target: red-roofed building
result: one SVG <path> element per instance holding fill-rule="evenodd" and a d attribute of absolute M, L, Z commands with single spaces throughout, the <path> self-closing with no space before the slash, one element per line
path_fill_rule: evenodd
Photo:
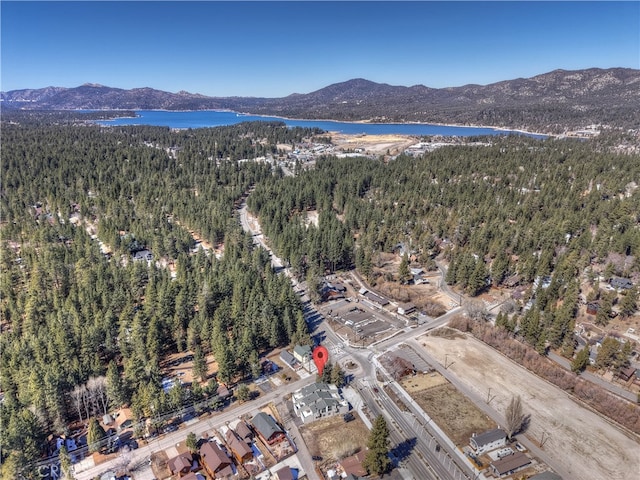
<path fill-rule="evenodd" d="M 228 429 L 225 434 L 225 439 L 230 449 L 238 464 L 242 464 L 247 461 L 253 458 L 253 452 L 251 448 L 247 443 L 240 439 L 232 429 Z"/>
<path fill-rule="evenodd" d="M 180 477 L 186 475 L 191 471 L 194 464 L 193 455 L 189 452 L 185 452 L 173 458 L 168 461 L 167 465 L 172 475 Z"/>
<path fill-rule="evenodd" d="M 366 455 L 365 451 L 360 451 L 354 455 L 347 457 L 340 462 L 339 465 L 344 472 L 345 475 L 349 475 L 351 474 L 357 477 L 365 476 L 368 474 L 366 470 L 362 464 L 364 460 Z"/>
<path fill-rule="evenodd" d="M 233 475 L 233 471 L 231 467 L 232 463 L 228 455 L 214 442 L 205 442 L 200 449 L 200 455 L 202 464 L 207 473 L 210 477 L 215 479 L 220 478 L 224 478 Z"/>

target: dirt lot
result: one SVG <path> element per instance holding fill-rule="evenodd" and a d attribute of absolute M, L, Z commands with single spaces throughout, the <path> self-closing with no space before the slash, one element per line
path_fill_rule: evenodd
<path fill-rule="evenodd" d="M 425 374 L 419 374 L 405 377 L 400 383 L 405 390 L 412 395 L 429 389 L 449 383 L 443 376 L 436 372 Z"/>
<path fill-rule="evenodd" d="M 439 272 L 425 272 L 423 278 L 429 282 L 418 285 L 401 285 L 397 280 L 397 276 L 401 259 L 398 254 L 382 252 L 375 258 L 375 263 L 373 268 L 375 279 L 372 285 L 376 292 L 395 301 L 405 303 L 410 302 L 414 304 L 418 310 L 427 310 L 428 315 L 432 313 L 429 308 L 430 305 L 437 305 L 447 312 L 451 307 L 452 299 L 445 295 L 439 292 L 437 286 L 440 280 L 440 276 Z M 416 263 L 411 263 L 410 268 L 421 266 Z M 394 279 L 390 281 L 385 279 L 390 276 Z"/>
<path fill-rule="evenodd" d="M 300 431 L 309 450 L 312 455 L 322 456 L 325 461 L 331 463 L 350 455 L 366 447 L 366 442 L 369 435 L 369 431 L 356 412 L 354 412 L 355 420 L 345 423 L 340 415 L 321 419 L 300 427 Z"/>
<path fill-rule="evenodd" d="M 544 432 L 545 440 L 544 451 L 574 478 L 620 480 L 636 478 L 640 469 L 640 439 L 618 429 L 596 414 L 572 400 L 565 392 L 539 378 L 479 341 L 470 337 L 451 339 L 423 335 L 418 341 L 443 365 L 448 354 L 449 368 L 459 379 L 482 397 L 486 396 L 489 386 L 494 397 L 491 404 L 496 411 L 503 412 L 513 395 L 521 395 L 525 412 L 531 415 L 531 422 L 526 434 L 532 441 L 539 443 Z"/>
<path fill-rule="evenodd" d="M 456 445 L 461 447 L 467 445 L 472 434 L 485 431 L 496 427 L 495 423 L 482 412 L 443 377 L 439 374 L 430 373 L 407 378 L 400 383 L 414 399 L 434 420 Z"/>
<path fill-rule="evenodd" d="M 402 152 L 411 145 L 418 143 L 418 139 L 410 136 L 396 135 L 369 135 L 365 134 L 359 135 L 350 135 L 333 132 L 331 133 L 332 142 L 339 148 L 348 149 L 353 150 L 359 148 L 363 149 L 366 154 L 386 154 L 387 150 L 392 156 Z"/>
<path fill-rule="evenodd" d="M 162 374 L 170 378 L 179 377 L 183 383 L 190 384 L 193 382 L 193 353 L 188 351 L 184 353 L 173 354 L 166 357 L 162 364 Z M 218 366 L 212 354 L 206 357 L 208 377 L 210 377 L 218 371 Z"/>

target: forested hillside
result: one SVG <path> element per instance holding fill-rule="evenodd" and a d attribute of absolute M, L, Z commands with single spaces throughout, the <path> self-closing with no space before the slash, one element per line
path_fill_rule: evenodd
<path fill-rule="evenodd" d="M 487 85 L 468 85 L 444 88 L 430 88 L 424 85 L 398 86 L 377 83 L 358 78 L 327 86 L 316 91 L 294 93 L 281 98 L 239 97 L 210 97 L 186 92 L 172 93 L 146 88 L 126 90 L 93 84 L 87 84 L 72 88 L 51 87 L 0 92 L 5 109 L 54 110 L 77 109 L 113 109 L 146 110 L 151 109 L 188 110 L 227 109 L 239 112 L 295 118 L 383 122 L 413 122 L 495 126 L 556 134 L 595 125 L 626 129 L 638 129 L 640 122 L 639 70 L 626 68 L 572 70 L 556 70 L 529 78 L 510 79 Z"/>
<path fill-rule="evenodd" d="M 432 267 L 437 256 L 449 264 L 447 281 L 475 297 L 491 285 L 499 286 L 508 280 L 530 286 L 536 278 L 550 277 L 550 281 L 530 294 L 535 303 L 519 325 L 532 344 L 558 346 L 570 340 L 580 289 L 580 276 L 588 271 L 637 278 L 639 270 L 640 238 L 639 222 L 640 200 L 637 183 L 640 173 L 640 157 L 593 152 L 591 143 L 574 141 L 536 140 L 519 137 L 492 138 L 492 146 L 458 146 L 439 149 L 418 159 L 401 156 L 388 163 L 366 159 L 327 159 L 317 162 L 316 168 L 293 178 L 270 178 L 259 184 L 249 198 L 249 205 L 260 217 L 264 230 L 278 250 L 300 276 L 326 269 L 332 270 L 353 264 L 375 285 L 375 266 L 379 252 L 391 252 L 400 241 L 412 247 L 420 264 Z M 319 209 L 319 228 L 306 224 L 306 210 Z M 630 291 L 625 314 L 633 313 L 638 293 Z M 582 292 L 597 299 L 601 292 Z M 598 321 L 606 323 L 609 317 L 599 314 Z M 596 275 L 588 275 L 593 288 Z M 604 302 L 614 300 L 602 294 Z"/>
<path fill-rule="evenodd" d="M 261 122 L 222 128 L 175 132 L 165 128 L 129 127 L 116 129 L 93 126 L 61 126 L 33 122 L 29 125 L 2 124 L 2 236 L 0 302 L 2 334 L 0 338 L 0 384 L 3 396 L 0 410 L 3 475 L 20 467 L 28 478 L 32 473 L 27 466 L 45 454 L 41 442 L 50 433 L 66 433 L 70 422 L 100 415 L 129 402 L 137 418 L 178 408 L 180 402 L 160 389 L 160 361 L 170 353 L 192 350 L 200 362 L 211 351 L 218 364 L 217 382 L 229 383 L 251 374 L 260 354 L 274 347 L 309 340 L 299 301 L 287 278 L 274 274 L 266 251 L 252 249 L 252 241 L 242 231 L 234 215 L 236 204 L 252 185 L 272 175 L 271 165 L 237 160 L 276 151 L 276 144 L 296 142 L 317 132 Z M 189 230 L 225 252 L 218 260 L 210 251 L 192 251 L 195 242 Z M 147 249 L 154 261 L 134 261 L 133 254 Z M 76 393 L 90 389 L 92 401 L 84 403 Z M 194 386 L 192 396 L 202 396 L 206 393 Z M 102 254 L 98 241 L 104 242 L 108 255 Z"/>
<path fill-rule="evenodd" d="M 547 345 L 572 347 L 573 324 L 580 295 L 600 299 L 601 311 L 595 321 L 606 324 L 617 297 L 598 290 L 594 277 L 616 275 L 639 280 L 640 156 L 605 153 L 603 143 L 517 137 L 492 137 L 479 145 L 442 147 L 419 158 L 400 156 L 387 162 L 365 158 L 321 158 L 312 169 L 296 168 L 296 176 L 286 176 L 277 166 L 245 159 L 278 153 L 277 144 L 297 144 L 324 132 L 262 122 L 210 129 L 173 131 L 166 128 L 71 125 L 68 114 L 41 115 L 14 111 L 11 123 L 3 113 L 1 176 L 0 371 L 3 473 L 24 467 L 26 477 L 33 460 L 45 455 L 41 442 L 50 433 L 64 433 L 72 422 L 102 415 L 109 409 L 129 402 L 137 418 L 174 410 L 184 399 L 185 392 L 168 395 L 161 388 L 161 361 L 173 352 L 193 351 L 205 391 L 195 382 L 190 394 L 195 398 L 214 394 L 216 382 L 231 383 L 253 374 L 260 354 L 289 343 L 310 341 L 298 298 L 286 277 L 273 273 L 267 253 L 252 248 L 252 241 L 239 226 L 235 208 L 253 187 L 247 201 L 277 253 L 308 281 L 311 295 L 322 272 L 356 267 L 373 285 L 382 280 L 376 268 L 381 252 L 391 252 L 399 242 L 409 247 L 417 264 L 433 269 L 437 262 L 448 267 L 447 281 L 474 297 L 490 287 L 514 283 L 529 286 L 530 309 L 520 315 L 499 316 L 497 324 L 519 335 L 542 352 Z M 637 292 L 634 287 L 614 307 L 624 316 L 636 310 Z M 202 358 L 211 352 L 219 365 L 216 379 L 210 380 L 202 370 Z M 218 250 L 195 250 L 195 234 Z M 86 403 L 79 395 L 91 389 L 94 401 Z M 135 254 L 152 255 L 152 260 L 135 260 Z M 317 226 L 310 217 L 317 212 Z"/>

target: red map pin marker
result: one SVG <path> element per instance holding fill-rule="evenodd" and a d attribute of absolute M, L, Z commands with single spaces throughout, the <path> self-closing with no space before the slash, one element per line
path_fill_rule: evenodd
<path fill-rule="evenodd" d="M 312 353 L 312 357 L 317 368 L 319 375 L 322 375 L 323 369 L 328 360 L 329 354 L 327 349 L 323 346 L 319 345 L 320 346 L 315 347 Z"/>

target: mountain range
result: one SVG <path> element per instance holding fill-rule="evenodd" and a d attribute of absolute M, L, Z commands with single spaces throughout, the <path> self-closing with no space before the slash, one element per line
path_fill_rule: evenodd
<path fill-rule="evenodd" d="M 291 95 L 279 98 L 239 97 L 212 97 L 185 92 L 171 93 L 150 88 L 122 89 L 87 83 L 74 88 L 51 87 L 0 92 L 3 108 L 37 110 L 106 109 L 117 110 L 146 110 L 151 109 L 186 110 L 224 109 L 253 114 L 275 115 L 292 118 L 329 119 L 348 121 L 445 123 L 533 129 L 553 133 L 594 124 L 625 128 L 640 128 L 640 70 L 624 68 L 599 69 L 593 68 L 573 71 L 557 70 L 529 78 L 521 78 L 485 85 L 470 85 L 437 89 L 419 85 L 407 87 L 377 83 L 363 79 L 355 79 L 331 85 L 311 93 Z"/>

